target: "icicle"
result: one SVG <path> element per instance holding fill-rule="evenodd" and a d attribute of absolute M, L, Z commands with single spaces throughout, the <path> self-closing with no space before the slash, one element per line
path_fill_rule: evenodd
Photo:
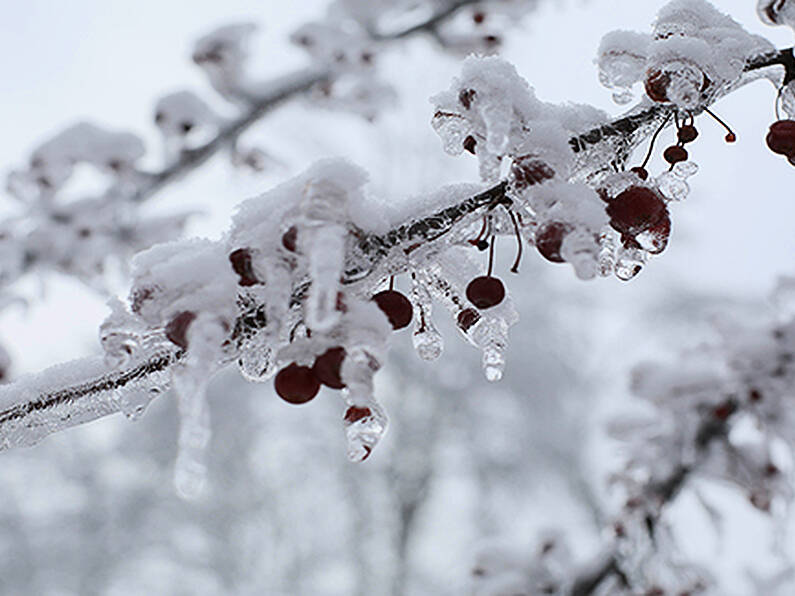
<path fill-rule="evenodd" d="M 586 229 L 576 229 L 565 236 L 561 245 L 561 255 L 565 261 L 569 262 L 573 267 L 578 278 L 584 280 L 592 279 L 596 276 L 598 267 L 598 258 L 596 252 L 598 247 L 594 239 L 594 235 Z"/>
<path fill-rule="evenodd" d="M 464 149 L 464 141 L 471 132 L 472 128 L 470 124 L 463 118 L 456 114 L 449 114 L 438 111 L 432 120 L 432 127 L 439 136 L 442 141 L 444 151 L 451 155 L 458 155 L 462 153 Z"/>
<path fill-rule="evenodd" d="M 412 300 L 416 313 L 414 318 L 415 324 L 413 335 L 413 345 L 420 358 L 428 361 L 437 359 L 443 351 L 443 339 L 432 319 L 432 300 L 428 290 L 420 282 L 414 273 L 412 279 Z"/>
<path fill-rule="evenodd" d="M 599 273 L 600 277 L 608 277 L 614 273 L 616 258 L 617 233 L 611 226 L 605 226 L 602 230 L 599 237 L 599 244 L 600 248 L 598 257 Z"/>
<path fill-rule="evenodd" d="M 382 408 L 378 405 L 373 396 L 373 376 L 380 367 L 380 362 L 364 348 L 354 348 L 348 350 L 342 366 L 342 378 L 346 385 L 342 392 L 348 408 L 345 415 L 346 433 L 348 444 L 348 459 L 356 462 L 365 460 L 385 433 L 387 425 L 387 418 Z"/>
<path fill-rule="evenodd" d="M 339 283 L 344 261 L 344 241 L 346 233 L 344 227 L 337 225 L 320 225 L 315 227 L 303 228 L 300 235 L 302 244 L 309 259 L 309 272 L 312 281 L 307 302 L 306 319 L 310 328 L 317 331 L 327 331 L 339 321 L 340 312 L 336 308 L 336 302 L 339 289 Z"/>
<path fill-rule="evenodd" d="M 212 315 L 200 314 L 188 329 L 188 353 L 183 363 L 174 369 L 172 376 L 178 399 L 180 418 L 180 426 L 178 442 L 178 452 L 175 465 L 174 480 L 178 494 L 184 498 L 198 498 L 206 489 L 206 475 L 205 452 L 211 436 L 209 413 L 206 391 L 209 380 L 218 369 L 221 345 L 226 335 L 224 328 Z"/>

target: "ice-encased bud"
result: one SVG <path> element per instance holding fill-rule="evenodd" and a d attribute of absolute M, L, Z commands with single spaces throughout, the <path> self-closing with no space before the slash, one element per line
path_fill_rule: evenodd
<path fill-rule="evenodd" d="M 359 401 L 355 403 L 344 397 L 348 406 L 344 416 L 344 422 L 347 445 L 347 458 L 353 462 L 360 462 L 367 459 L 386 432 L 388 420 L 384 411 L 375 400 L 369 400 L 366 404 Z M 343 389 L 343 396 L 348 391 Z"/>

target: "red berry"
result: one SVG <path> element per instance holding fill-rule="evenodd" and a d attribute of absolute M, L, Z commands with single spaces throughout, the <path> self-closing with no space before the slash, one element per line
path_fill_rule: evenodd
<path fill-rule="evenodd" d="M 412 319 L 413 313 L 413 306 L 406 296 L 395 290 L 384 290 L 374 295 L 373 299 L 382 311 L 386 315 L 394 330 L 402 329 L 408 326 Z"/>
<path fill-rule="evenodd" d="M 474 13 L 473 13 L 472 17 L 475 24 L 482 24 L 484 21 L 486 17 L 485 13 L 481 12 L 482 11 L 478 11 Z"/>
<path fill-rule="evenodd" d="M 252 267 L 252 259 L 250 251 L 244 248 L 240 248 L 230 253 L 229 258 L 232 268 L 240 277 L 238 284 L 242 286 L 250 286 L 255 285 L 260 282 L 256 277 Z"/>
<path fill-rule="evenodd" d="M 696 128 L 692 125 L 684 125 L 679 129 L 677 134 L 678 140 L 682 143 L 688 143 L 692 142 L 697 138 L 699 133 Z"/>
<path fill-rule="evenodd" d="M 511 175 L 513 179 L 513 183 L 517 190 L 522 191 L 530 186 L 541 183 L 555 176 L 555 172 L 543 161 L 534 156 L 527 155 L 516 158 L 511 165 Z"/>
<path fill-rule="evenodd" d="M 341 378 L 341 367 L 346 354 L 345 349 L 341 347 L 335 347 L 329 349 L 321 355 L 317 357 L 312 368 L 314 376 L 323 384 L 333 389 L 342 389 L 345 385 Z"/>
<path fill-rule="evenodd" d="M 559 222 L 550 222 L 540 226 L 536 233 L 535 240 L 536 249 L 543 257 L 552 262 L 559 263 L 565 262 L 560 253 L 563 240 L 567 234 L 571 231 L 572 227 L 567 224 Z"/>
<path fill-rule="evenodd" d="M 498 278 L 490 276 L 481 276 L 471 280 L 466 289 L 466 295 L 469 301 L 479 309 L 488 309 L 501 303 L 505 296 L 505 289 L 503 284 Z"/>
<path fill-rule="evenodd" d="M 297 248 L 297 230 L 296 226 L 292 226 L 283 234 L 282 239 L 282 245 L 287 251 L 292 252 L 296 252 Z"/>
<path fill-rule="evenodd" d="M 791 158 L 795 156 L 795 120 L 779 120 L 771 125 L 766 140 L 768 146 L 774 153 L 784 155 Z"/>
<path fill-rule="evenodd" d="M 183 349 L 187 349 L 188 343 L 186 334 L 190 325 L 196 317 L 196 314 L 190 311 L 183 311 L 174 316 L 165 327 L 165 335 L 171 342 Z"/>
<path fill-rule="evenodd" d="M 293 363 L 280 370 L 277 374 L 274 381 L 274 386 L 277 393 L 284 400 L 292 404 L 303 404 L 313 399 L 319 391 L 320 383 L 314 374 L 311 368 Z"/>
<path fill-rule="evenodd" d="M 634 236 L 651 229 L 658 225 L 662 219 L 668 217 L 668 212 L 664 201 L 661 195 L 651 188 L 639 186 L 632 186 L 623 191 L 613 199 L 609 201 L 606 211 L 612 227 L 623 234 Z"/>
<path fill-rule="evenodd" d="M 470 135 L 471 136 L 467 136 L 463 142 L 463 148 L 467 151 L 474 155 L 476 153 L 475 150 L 477 143 L 474 137 Z"/>
<path fill-rule="evenodd" d="M 680 146 L 675 145 L 669 147 L 664 151 L 663 156 L 668 163 L 673 164 L 680 162 L 686 161 L 688 158 L 688 154 L 687 150 Z"/>
<path fill-rule="evenodd" d="M 668 74 L 658 70 L 657 70 L 647 72 L 647 73 L 644 85 L 647 94 L 653 101 L 660 102 L 668 102 L 667 92 L 667 88 L 670 82 L 670 78 Z"/>
<path fill-rule="evenodd" d="M 733 143 L 736 142 L 737 138 L 735 134 L 736 133 L 730 132 L 726 134 L 725 138 L 725 142 L 729 143 Z"/>
<path fill-rule="evenodd" d="M 645 180 L 647 179 L 649 175 L 647 170 L 643 167 L 633 167 L 630 171 L 636 174 L 641 180 Z"/>
<path fill-rule="evenodd" d="M 353 424 L 359 421 L 372 415 L 371 409 L 364 407 L 350 406 L 346 411 L 344 417 L 344 421 L 349 424 Z"/>
<path fill-rule="evenodd" d="M 480 314 L 474 309 L 470 308 L 466 308 L 459 313 L 457 317 L 457 324 L 465 333 L 480 320 Z"/>

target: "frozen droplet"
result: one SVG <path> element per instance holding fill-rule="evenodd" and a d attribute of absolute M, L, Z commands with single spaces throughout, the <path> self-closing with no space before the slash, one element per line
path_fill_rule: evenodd
<path fill-rule="evenodd" d="M 698 172 L 698 165 L 694 162 L 689 160 L 687 161 L 679 162 L 674 165 L 672 172 L 674 175 L 680 178 L 685 179 L 694 175 Z"/>
<path fill-rule="evenodd" d="M 665 198 L 671 201 L 682 201 L 687 197 L 690 191 L 690 186 L 683 178 L 673 172 L 665 172 L 656 178 L 657 185 L 660 191 Z"/>
<path fill-rule="evenodd" d="M 370 400 L 366 403 L 349 404 L 344 417 L 345 431 L 347 442 L 347 458 L 353 462 L 360 462 L 366 460 L 386 432 L 388 421 L 382 408 L 374 400 Z"/>
<path fill-rule="evenodd" d="M 625 105 L 633 101 L 634 97 L 634 93 L 632 92 L 631 88 L 621 88 L 613 92 L 612 98 L 615 103 L 619 105 Z"/>
<path fill-rule="evenodd" d="M 598 246 L 593 234 L 585 229 L 576 229 L 565 236 L 561 245 L 561 255 L 564 260 L 572 265 L 578 278 L 585 280 L 591 279 L 596 276 L 598 269 Z"/>
<path fill-rule="evenodd" d="M 413 344 L 416 351 L 421 359 L 429 361 L 434 360 L 440 357 L 443 351 L 443 338 L 436 328 L 426 323 L 424 328 L 415 330 L 413 334 Z"/>
<path fill-rule="evenodd" d="M 458 155 L 462 153 L 464 149 L 464 141 L 471 131 L 471 125 L 459 114 L 452 114 L 436 115 L 432 121 L 432 126 L 442 141 L 444 151 L 449 154 L 454 155 Z"/>
<path fill-rule="evenodd" d="M 496 344 L 490 344 L 483 349 L 482 358 L 482 363 L 486 379 L 491 382 L 496 382 L 502 379 L 505 366 L 504 347 Z"/>
<path fill-rule="evenodd" d="M 253 382 L 263 382 L 271 378 L 277 371 L 275 352 L 269 336 L 265 332 L 261 331 L 248 340 L 243 343 L 238 360 L 238 368 L 246 380 Z"/>
<path fill-rule="evenodd" d="M 623 247 L 618 250 L 615 268 L 615 274 L 621 281 L 628 281 L 632 279 L 641 271 L 645 261 L 645 250 L 633 248 L 628 249 Z"/>

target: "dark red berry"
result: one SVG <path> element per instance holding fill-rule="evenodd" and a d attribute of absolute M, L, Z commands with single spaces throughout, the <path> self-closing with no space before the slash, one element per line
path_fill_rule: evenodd
<path fill-rule="evenodd" d="M 333 389 L 342 389 L 345 385 L 341 378 L 341 367 L 346 354 L 345 348 L 340 347 L 335 347 L 329 349 L 321 355 L 316 358 L 312 370 L 316 378 L 323 384 Z"/>
<path fill-rule="evenodd" d="M 664 151 L 663 156 L 668 163 L 673 164 L 680 162 L 686 161 L 688 158 L 688 153 L 686 149 L 681 146 L 675 145 L 669 147 Z"/>
<path fill-rule="evenodd" d="M 766 140 L 768 146 L 774 153 L 784 155 L 791 158 L 795 155 L 795 120 L 779 120 L 771 125 Z"/>
<path fill-rule="evenodd" d="M 534 156 L 525 155 L 515 158 L 511 166 L 511 175 L 513 179 L 513 185 L 517 190 L 522 191 L 531 186 L 541 183 L 554 177 L 556 173 L 545 162 Z"/>
<path fill-rule="evenodd" d="M 475 24 L 481 24 L 484 22 L 486 17 L 485 13 L 481 12 L 482 11 L 478 11 L 474 13 L 473 12 L 472 18 Z"/>
<path fill-rule="evenodd" d="M 498 278 L 491 276 L 479 276 L 468 283 L 466 290 L 466 295 L 469 301 L 481 310 L 493 307 L 501 303 L 505 296 L 505 289 L 503 284 Z"/>
<path fill-rule="evenodd" d="M 737 138 L 735 134 L 736 133 L 730 132 L 726 134 L 725 138 L 725 142 L 729 143 L 733 143 L 736 142 Z"/>
<path fill-rule="evenodd" d="M 474 137 L 470 135 L 471 136 L 467 136 L 463 142 L 463 148 L 467 151 L 474 155 L 476 153 L 475 149 L 477 142 Z"/>
<path fill-rule="evenodd" d="M 412 319 L 413 313 L 413 306 L 406 296 L 395 290 L 384 290 L 374 295 L 373 299 L 382 311 L 386 315 L 394 330 L 402 329 L 408 326 Z"/>
<path fill-rule="evenodd" d="M 242 286 L 250 286 L 255 285 L 260 282 L 256 277 L 252 267 L 252 259 L 250 251 L 244 248 L 240 248 L 230 253 L 229 258 L 232 268 L 240 277 L 238 284 Z"/>
<path fill-rule="evenodd" d="M 490 46 L 498 45 L 501 41 L 500 37 L 499 37 L 495 35 L 486 35 L 483 39 L 486 44 Z"/>
<path fill-rule="evenodd" d="M 653 228 L 664 218 L 668 218 L 668 212 L 662 196 L 656 191 L 648 187 L 632 186 L 623 191 L 608 203 L 606 210 L 612 227 L 623 234 L 634 236 Z"/>
<path fill-rule="evenodd" d="M 667 88 L 670 82 L 670 76 L 666 73 L 658 70 L 648 71 L 644 84 L 647 95 L 654 101 L 659 102 L 668 102 L 667 92 Z"/>
<path fill-rule="evenodd" d="M 641 180 L 645 180 L 647 179 L 649 175 L 647 170 L 643 167 L 633 167 L 630 171 L 636 174 Z"/>
<path fill-rule="evenodd" d="M 692 142 L 697 138 L 699 133 L 696 128 L 692 125 L 684 125 L 679 129 L 677 134 L 678 140 L 682 143 L 688 143 Z"/>
<path fill-rule="evenodd" d="M 457 324 L 465 333 L 481 319 L 480 314 L 474 309 L 470 308 L 466 308 L 459 313 L 457 317 Z"/>
<path fill-rule="evenodd" d="M 311 368 L 293 363 L 278 372 L 274 381 L 274 386 L 277 393 L 284 400 L 292 404 L 303 404 L 313 399 L 319 391 L 320 387 L 320 383 L 314 374 Z"/>
<path fill-rule="evenodd" d="M 559 263 L 565 262 L 560 252 L 563 240 L 572 229 L 570 225 L 559 222 L 549 222 L 540 226 L 536 232 L 535 241 L 536 248 L 543 257 L 552 262 Z"/>
<path fill-rule="evenodd" d="M 287 251 L 292 252 L 296 252 L 297 248 L 297 235 L 298 231 L 296 226 L 292 226 L 283 234 L 282 239 L 282 245 Z"/>
<path fill-rule="evenodd" d="M 749 396 L 748 394 L 749 401 L 754 402 L 758 402 L 762 400 L 762 394 L 759 390 L 754 388 L 749 391 Z"/>
<path fill-rule="evenodd" d="M 717 419 L 721 421 L 725 421 L 733 414 L 735 410 L 735 406 L 730 402 L 725 402 L 720 404 L 713 409 L 713 416 Z"/>
<path fill-rule="evenodd" d="M 183 311 L 172 318 L 165 327 L 165 335 L 171 342 L 183 349 L 187 349 L 188 345 L 187 336 L 187 332 L 190 325 L 196 317 L 196 313 L 189 311 Z"/>
<path fill-rule="evenodd" d="M 472 101 L 475 97 L 476 93 L 474 89 L 464 89 L 460 91 L 458 98 L 460 102 L 465 109 L 470 109 Z"/>
<path fill-rule="evenodd" d="M 353 424 L 359 421 L 372 415 L 370 408 L 364 407 L 350 406 L 346 411 L 344 417 L 344 421 L 349 424 Z"/>

